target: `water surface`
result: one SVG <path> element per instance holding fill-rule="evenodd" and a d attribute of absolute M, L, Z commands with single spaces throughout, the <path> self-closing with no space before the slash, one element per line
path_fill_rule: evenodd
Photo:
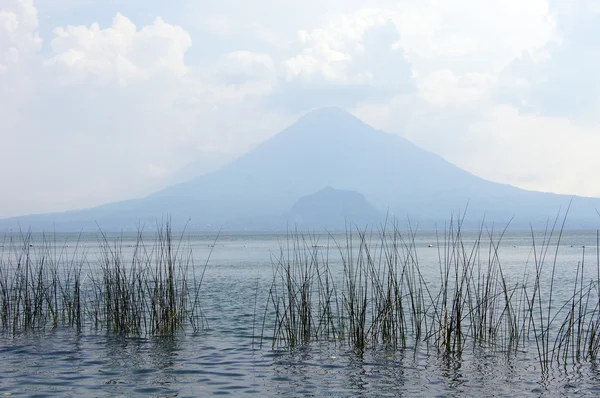
<path fill-rule="evenodd" d="M 79 332 L 64 326 L 51 330 L 4 335 L 0 347 L 0 393 L 15 396 L 199 396 L 207 395 L 314 396 L 547 396 L 600 395 L 600 368 L 594 363 L 552 367 L 546 375 L 542 373 L 534 349 L 504 355 L 486 350 L 469 350 L 459 358 L 445 358 L 423 344 L 395 350 L 376 347 L 361 354 L 343 345 L 332 342 L 315 342 L 292 349 L 271 349 L 270 329 L 264 330 L 261 320 L 273 275 L 273 261 L 287 253 L 288 240 L 285 234 L 223 234 L 215 241 L 215 236 L 208 234 L 188 234 L 183 239 L 192 246 L 197 267 L 201 270 L 210 253 L 201 293 L 203 311 L 208 321 L 207 329 L 198 333 L 188 333 L 168 338 L 136 337 L 119 337 L 101 330 L 85 329 Z M 563 237 L 557 253 L 556 272 L 556 300 L 569 296 L 578 263 L 589 262 L 590 272 L 596 272 L 596 231 L 568 231 Z M 532 237 L 530 232 L 510 232 L 503 238 L 499 256 L 509 279 L 522 280 L 524 274 L 530 271 L 541 254 L 532 248 Z M 439 237 L 434 233 L 418 233 L 415 245 L 418 249 L 420 266 L 425 276 L 433 282 L 439 274 Z M 80 236 L 67 234 L 56 236 L 57 242 L 67 242 L 72 249 L 78 239 L 79 250 L 85 248 L 90 268 L 101 251 L 102 242 L 93 234 Z M 344 235 L 321 235 L 311 237 L 317 246 L 330 246 L 329 258 L 333 267 L 339 261 L 334 241 L 344 241 Z M 125 257 L 135 244 L 135 235 L 120 235 Z M 552 265 L 555 251 L 549 250 L 547 261 Z"/>

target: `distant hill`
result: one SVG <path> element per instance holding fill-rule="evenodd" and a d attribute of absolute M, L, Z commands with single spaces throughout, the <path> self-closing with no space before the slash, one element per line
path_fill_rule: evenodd
<path fill-rule="evenodd" d="M 327 187 L 315 193 L 302 197 L 292 207 L 286 219 L 293 222 L 296 227 L 303 229 L 320 229 L 325 228 L 331 230 L 343 230 L 347 226 L 352 228 L 355 224 L 362 227 L 365 225 L 376 225 L 384 219 L 383 215 L 372 206 L 361 193 L 354 191 L 333 189 L 332 187 Z"/>
<path fill-rule="evenodd" d="M 89 209 L 53 214 L 16 217 L 0 221 L 0 230 L 14 229 L 18 226 L 61 231 L 97 230 L 96 222 L 105 230 L 133 230 L 139 224 L 151 226 L 170 213 L 175 225 L 181 225 L 191 218 L 188 228 L 195 230 L 261 230 L 284 229 L 290 220 L 283 220 L 299 199 L 329 186 L 342 190 L 359 192 L 378 211 L 404 220 L 408 217 L 422 228 L 431 228 L 447 219 L 451 213 L 468 208 L 464 225 L 475 226 L 485 217 L 486 221 L 504 225 L 510 220 L 515 228 L 543 227 L 547 220 L 568 206 L 571 196 L 528 191 L 482 179 L 455 166 L 435 154 L 425 151 L 399 136 L 374 129 L 340 108 L 324 108 L 307 114 L 292 125 L 249 152 L 216 171 L 161 190 L 144 198 L 108 204 Z M 600 199 L 574 197 L 567 228 L 596 228 L 600 221 L 594 209 L 600 208 Z"/>

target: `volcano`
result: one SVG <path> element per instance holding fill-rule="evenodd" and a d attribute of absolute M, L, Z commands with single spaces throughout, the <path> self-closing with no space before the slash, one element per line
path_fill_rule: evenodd
<path fill-rule="evenodd" d="M 419 148 L 404 138 L 375 129 L 340 108 L 331 107 L 309 112 L 292 125 L 217 171 L 161 190 L 144 198 L 112 203 L 83 210 L 9 218 L 0 221 L 0 230 L 14 230 L 18 225 L 36 230 L 76 231 L 101 229 L 110 230 L 134 230 L 143 225 L 153 225 L 168 215 L 176 226 L 188 222 L 188 230 L 271 230 L 284 229 L 294 222 L 292 209 L 300 199 L 319 192 L 328 187 L 358 193 L 368 203 L 370 215 L 377 214 L 418 223 L 427 229 L 443 223 L 452 214 L 461 215 L 466 225 L 477 226 L 483 220 L 504 226 L 508 223 L 515 228 L 527 228 L 531 225 L 543 227 L 548 219 L 553 220 L 560 211 L 564 212 L 572 200 L 567 228 L 596 228 L 600 221 L 595 209 L 600 207 L 600 199 L 576 197 L 523 190 L 515 187 L 485 180 L 453 165 L 439 156 Z M 348 221 L 341 219 L 352 214 L 338 214 L 341 227 Z M 341 195 L 338 199 L 342 201 L 353 195 Z"/>

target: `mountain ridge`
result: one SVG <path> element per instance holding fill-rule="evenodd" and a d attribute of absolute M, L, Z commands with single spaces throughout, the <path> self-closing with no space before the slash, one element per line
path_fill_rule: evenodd
<path fill-rule="evenodd" d="M 489 181 L 463 170 L 435 154 L 421 149 L 403 137 L 376 130 L 341 108 L 329 107 L 310 112 L 288 127 L 216 171 L 163 189 L 142 198 L 106 204 L 98 207 L 67 212 L 17 217 L 0 221 L 0 230 L 14 227 L 17 221 L 35 228 L 82 229 L 97 229 L 96 223 L 109 229 L 135 229 L 136 224 L 151 224 L 169 213 L 175 222 L 182 223 L 191 218 L 191 229 L 208 230 L 220 227 L 243 230 L 283 229 L 283 218 L 300 198 L 314 193 L 328 186 L 360 193 L 379 211 L 402 219 L 409 217 L 430 227 L 447 219 L 450 214 L 469 207 L 466 220 L 475 224 L 485 217 L 489 222 L 506 223 L 517 218 L 518 225 L 527 227 L 529 220 L 539 224 L 554 216 L 559 208 L 568 206 L 571 196 L 523 190 L 509 185 Z M 592 225 L 592 210 L 600 207 L 600 199 L 575 197 L 574 225 Z"/>

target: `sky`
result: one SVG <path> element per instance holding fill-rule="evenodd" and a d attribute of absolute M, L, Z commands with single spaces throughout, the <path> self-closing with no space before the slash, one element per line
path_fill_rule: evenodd
<path fill-rule="evenodd" d="M 599 0 L 316 0 L 290 1 L 254 0 L 0 0 L 0 217 L 69 210 L 145 195 L 162 187 L 217 168 L 274 135 L 308 111 L 328 105 L 341 106 L 374 127 L 398 135 L 483 178 L 532 190 L 600 197 L 600 19 Z"/>

